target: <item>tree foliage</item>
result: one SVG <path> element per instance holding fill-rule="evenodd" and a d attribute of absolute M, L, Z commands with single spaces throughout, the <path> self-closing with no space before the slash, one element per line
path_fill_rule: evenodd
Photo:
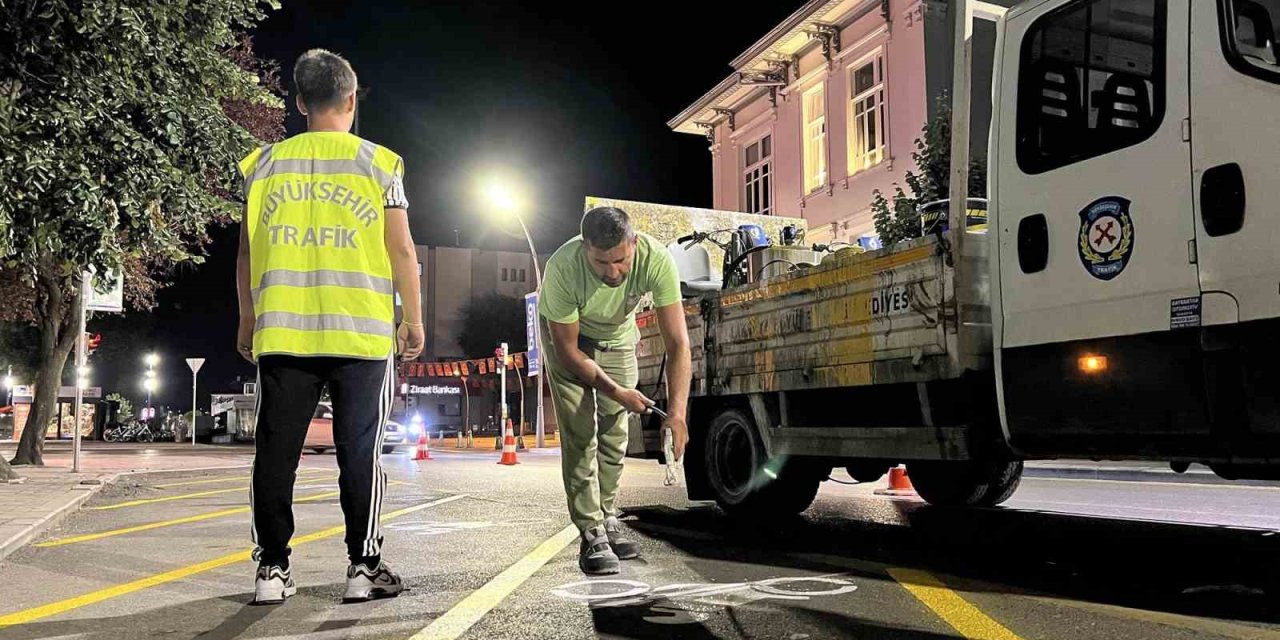
<path fill-rule="evenodd" d="M 876 232 L 886 247 L 906 239 L 921 237 L 919 205 L 949 197 L 951 141 L 951 119 L 952 113 L 949 96 L 945 92 L 937 100 L 937 114 L 922 128 L 922 137 L 915 140 L 915 151 L 911 154 L 918 171 L 907 171 L 904 178 L 909 194 L 898 183 L 894 183 L 894 193 L 891 200 L 878 190 L 874 192 L 871 208 Z M 970 161 L 968 195 L 972 197 L 986 197 L 986 164 L 984 158 L 975 158 Z"/>
<path fill-rule="evenodd" d="M 527 351 L 525 306 L 522 300 L 493 292 L 486 292 L 472 298 L 459 311 L 458 323 L 461 328 L 457 340 L 466 358 L 490 357 L 501 342 L 507 342 L 511 353 Z"/>
<path fill-rule="evenodd" d="M 150 309 L 168 271 L 178 263 L 201 263 L 209 223 L 231 223 L 238 215 L 236 162 L 263 140 L 277 138 L 283 131 L 283 108 L 274 67 L 255 59 L 250 42 L 241 36 L 263 18 L 265 8 L 278 6 L 274 0 L 178 0 L 160 3 L 137 0 L 103 0 L 89 4 L 72 0 L 0 2 L 0 176 L 0 292 L 5 298 L 0 320 L 29 322 L 39 326 L 39 371 L 33 425 L 45 421 L 75 333 L 81 275 L 88 269 L 125 274 L 127 304 L 136 309 Z M 34 434 L 32 443 L 24 438 L 16 459 L 38 464 L 40 440 Z"/>

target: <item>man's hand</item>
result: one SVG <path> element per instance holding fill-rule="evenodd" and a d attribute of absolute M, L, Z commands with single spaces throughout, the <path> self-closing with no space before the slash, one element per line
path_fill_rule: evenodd
<path fill-rule="evenodd" d="M 689 438 L 688 427 L 684 417 L 675 415 L 670 415 L 664 422 L 663 427 L 671 429 L 673 438 L 673 446 L 676 460 L 682 460 Z"/>
<path fill-rule="evenodd" d="M 647 412 L 654 402 L 635 389 L 629 389 L 619 388 L 612 397 L 628 411 L 632 413 L 642 414 Z"/>
<path fill-rule="evenodd" d="M 424 326 L 417 324 L 401 323 L 397 332 L 398 349 L 401 359 L 406 361 L 415 359 L 421 354 L 425 345 L 425 335 Z"/>
<path fill-rule="evenodd" d="M 251 364 L 255 363 L 253 352 L 253 337 L 256 324 L 256 319 L 252 317 L 241 318 L 238 329 L 237 336 L 237 352 Z"/>

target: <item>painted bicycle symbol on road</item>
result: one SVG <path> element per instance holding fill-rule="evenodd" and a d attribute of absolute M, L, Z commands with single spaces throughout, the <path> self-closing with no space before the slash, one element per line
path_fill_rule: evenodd
<path fill-rule="evenodd" d="M 654 587 L 642 581 L 626 579 L 587 580 L 561 585 L 550 592 L 557 597 L 586 604 L 592 608 L 632 607 L 668 602 L 677 604 L 686 603 L 727 607 L 735 607 L 765 600 L 805 601 L 815 597 L 829 597 L 847 594 L 858 590 L 856 585 L 839 574 L 819 576 L 780 577 L 748 582 L 726 583 L 680 583 Z"/>

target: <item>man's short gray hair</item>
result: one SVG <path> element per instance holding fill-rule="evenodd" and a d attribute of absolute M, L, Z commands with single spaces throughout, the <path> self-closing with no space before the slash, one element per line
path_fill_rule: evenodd
<path fill-rule="evenodd" d="M 357 89 L 357 77 L 349 62 L 340 56 L 327 50 L 317 48 L 304 52 L 296 61 L 293 74 L 295 87 L 303 103 L 308 109 L 321 110 L 336 108 Z"/>
<path fill-rule="evenodd" d="M 636 234 L 631 225 L 627 214 L 620 209 L 613 207 L 597 207 L 587 212 L 582 220 L 581 229 L 583 238 L 591 247 L 602 250 L 607 250 L 615 248 L 624 241 L 634 239 Z"/>

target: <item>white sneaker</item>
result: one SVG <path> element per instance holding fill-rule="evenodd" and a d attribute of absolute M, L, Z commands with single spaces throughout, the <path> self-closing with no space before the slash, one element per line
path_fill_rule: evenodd
<path fill-rule="evenodd" d="M 289 597 L 295 595 L 297 590 L 289 569 L 274 565 L 259 567 L 256 574 L 254 605 L 264 605 L 281 604 Z"/>
<path fill-rule="evenodd" d="M 376 569 L 370 569 L 365 564 L 350 565 L 347 574 L 346 588 L 343 599 L 344 602 L 362 602 L 378 598 L 394 597 L 403 592 L 404 586 L 401 578 L 388 567 L 385 562 L 380 562 Z"/>

